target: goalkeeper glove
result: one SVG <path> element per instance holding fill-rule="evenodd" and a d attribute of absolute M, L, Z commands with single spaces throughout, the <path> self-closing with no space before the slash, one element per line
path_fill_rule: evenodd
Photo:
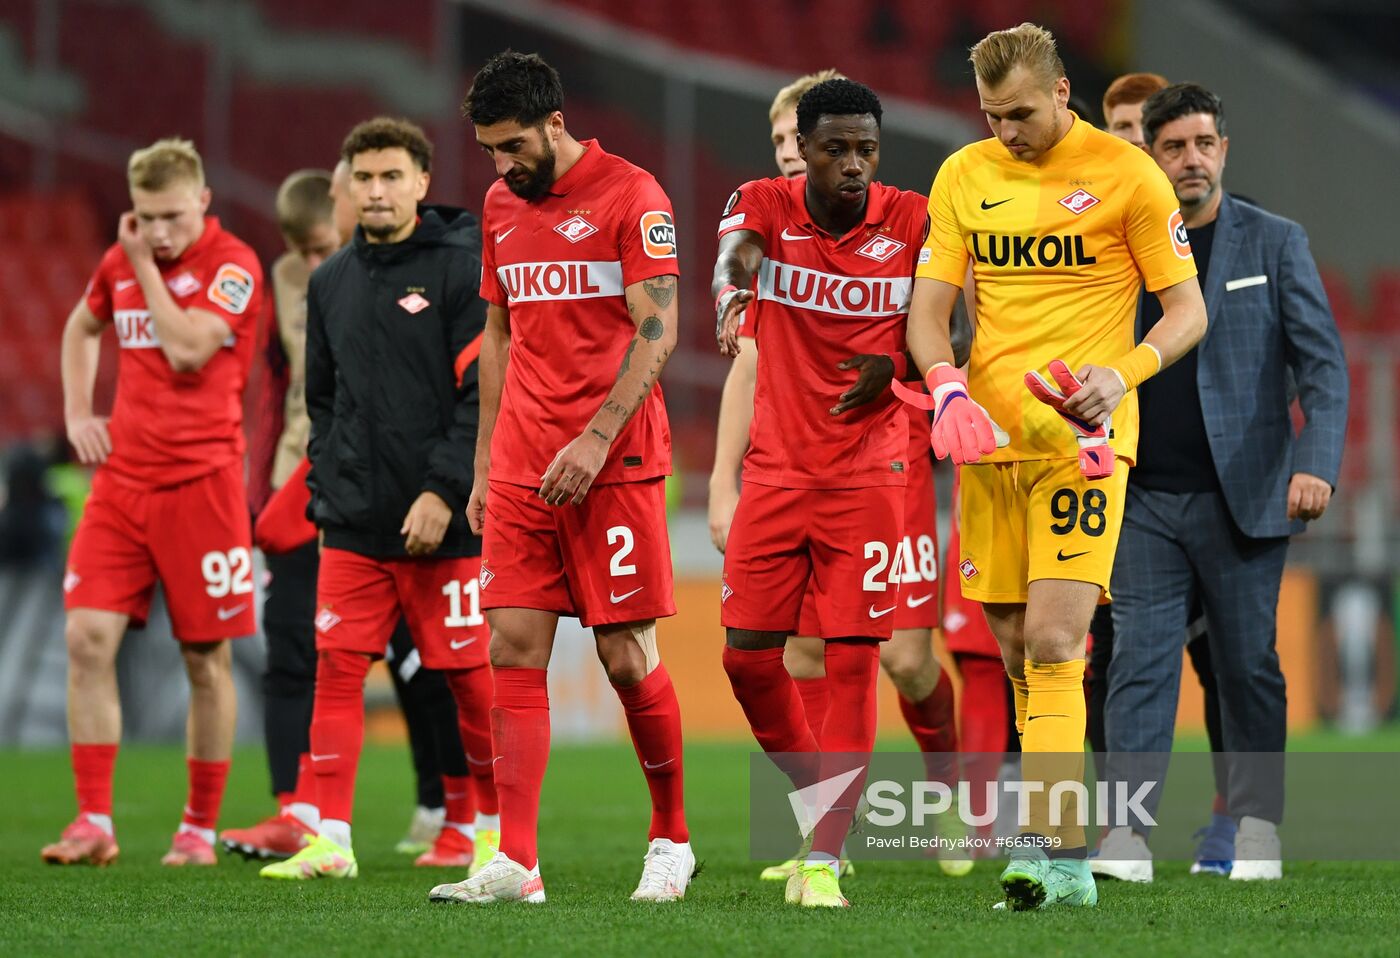
<path fill-rule="evenodd" d="M 940 363 L 931 368 L 926 377 L 929 394 L 909 388 L 897 380 L 892 381 L 891 386 L 896 395 L 905 402 L 922 409 L 934 411 L 930 442 L 937 459 L 951 458 L 955 464 L 976 463 L 981 457 L 1009 444 L 1009 437 L 969 395 L 966 375 L 948 363 Z"/>
<path fill-rule="evenodd" d="M 1053 385 L 1037 371 L 1026 372 L 1024 379 L 1026 386 L 1036 399 L 1054 409 L 1069 426 L 1077 439 L 1079 465 L 1082 473 L 1090 482 L 1112 477 L 1115 465 L 1115 452 L 1108 442 L 1108 435 L 1111 428 L 1109 417 L 1096 427 L 1065 409 L 1063 403 L 1083 387 L 1083 383 L 1072 373 L 1063 361 L 1056 359 L 1048 363 L 1048 370 L 1057 385 Z"/>

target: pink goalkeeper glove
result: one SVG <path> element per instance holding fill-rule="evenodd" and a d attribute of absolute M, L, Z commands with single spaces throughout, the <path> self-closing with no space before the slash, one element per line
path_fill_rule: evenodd
<path fill-rule="evenodd" d="M 939 459 L 951 458 L 955 464 L 976 463 L 982 457 L 1009 443 L 1009 437 L 990 418 L 984 409 L 969 397 L 966 374 L 944 362 L 933 367 L 926 376 L 929 395 L 912 389 L 895 380 L 890 385 L 900 399 L 919 408 L 934 411 L 931 438 L 934 454 Z"/>
<path fill-rule="evenodd" d="M 1054 409 L 1070 427 L 1076 438 L 1079 447 L 1078 458 L 1081 472 L 1088 480 L 1095 481 L 1111 477 L 1115 467 L 1115 452 L 1108 442 L 1108 435 L 1111 427 L 1109 418 L 1097 427 L 1063 409 L 1065 401 L 1075 394 L 1083 385 L 1062 360 L 1056 359 L 1048 363 L 1048 370 L 1059 386 L 1051 385 L 1037 370 L 1026 373 L 1024 379 L 1026 386 L 1036 399 Z"/>

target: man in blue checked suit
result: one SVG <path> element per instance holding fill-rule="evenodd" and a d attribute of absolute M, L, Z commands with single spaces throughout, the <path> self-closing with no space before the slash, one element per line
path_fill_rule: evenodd
<path fill-rule="evenodd" d="M 1106 709 L 1109 778 L 1164 781 L 1166 761 L 1139 753 L 1166 753 L 1171 749 L 1188 615 L 1195 597 L 1204 605 L 1221 706 L 1225 753 L 1258 753 L 1228 761 L 1226 795 L 1229 812 L 1238 822 L 1230 878 L 1240 880 L 1281 878 L 1281 847 L 1275 826 L 1282 820 L 1286 694 L 1275 646 L 1277 604 L 1289 537 L 1323 514 L 1338 478 L 1347 415 L 1348 379 L 1342 346 L 1302 227 L 1225 193 L 1221 181 L 1229 144 L 1220 99 L 1197 84 L 1176 84 L 1154 94 L 1144 105 L 1143 127 L 1149 150 L 1173 184 L 1204 291 L 1210 327 L 1196 350 L 1140 387 L 1141 425 L 1138 463 L 1130 475 L 1122 534 L 1111 584 L 1115 638 Z M 1152 865 L 1144 826 L 1110 830 L 1093 871 L 1126 880 L 1151 881 Z M 1154 297 L 1144 296 L 1139 305 L 1138 338 L 1161 317 Z M 1296 396 L 1306 419 L 1296 437 L 1288 406 Z M 1144 803 L 1154 812 L 1160 788 Z"/>

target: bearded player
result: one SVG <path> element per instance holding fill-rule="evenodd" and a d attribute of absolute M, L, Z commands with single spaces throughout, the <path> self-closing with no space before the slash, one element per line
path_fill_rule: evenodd
<path fill-rule="evenodd" d="M 1048 793 L 1053 785 L 1082 780 L 1086 705 L 1083 690 L 1085 638 L 1094 608 L 1107 589 L 1122 518 L 1127 473 L 1136 453 L 1137 405 L 1134 387 L 1188 352 L 1205 332 L 1205 311 L 1188 240 L 1170 185 L 1144 152 L 1078 118 L 1067 109 L 1070 87 L 1050 32 L 1030 23 L 990 34 L 971 49 L 978 92 L 993 137 L 965 147 L 941 164 L 929 198 L 931 229 L 920 257 L 909 321 L 909 348 L 932 393 L 934 452 L 961 465 L 961 575 L 963 596 L 982 602 L 1015 690 L 1016 726 L 1022 737 L 1024 777 L 1046 787 L 1032 799 L 1022 835 L 1001 878 L 1005 909 L 1095 905 L 1098 900 L 1073 799 L 1060 798 L 1052 813 Z M 970 262 L 975 281 L 977 330 L 967 375 L 953 367 L 948 321 Z M 1134 316 L 1143 285 L 1161 300 L 1165 318 L 1134 348 Z M 1010 442 L 999 449 L 993 424 L 1006 428 Z"/>
<path fill-rule="evenodd" d="M 484 530 L 480 596 L 490 624 L 495 693 L 492 721 L 501 822 L 500 851 L 481 871 L 464 881 L 432 888 L 430 900 L 479 904 L 546 899 L 537 854 L 538 799 L 549 752 L 550 721 L 546 677 L 559 615 L 575 616 L 593 631 L 598 654 L 619 697 L 653 803 L 643 872 L 632 899 L 669 902 L 682 899 L 695 867 L 684 810 L 680 713 L 674 689 L 656 650 L 656 618 L 675 614 L 663 478 L 670 470 L 669 429 L 658 378 L 676 343 L 678 311 L 675 229 L 669 200 L 652 175 L 589 140 L 576 140 L 564 126 L 562 86 L 556 71 L 539 57 L 507 51 L 491 58 L 474 79 L 463 109 L 500 176 L 484 200 L 482 296 L 489 304 L 481 357 L 481 415 L 474 486 L 468 510 L 473 529 Z"/>
<path fill-rule="evenodd" d="M 215 826 L 230 763 L 236 708 L 229 639 L 255 633 L 251 537 L 243 472 L 242 395 L 251 362 L 262 290 L 261 266 L 251 249 L 206 215 L 211 200 L 199 155 L 189 141 L 167 139 L 132 154 L 127 169 L 133 209 L 120 217 L 117 242 L 108 249 L 64 329 L 61 352 L 67 434 L 82 463 L 98 467 L 71 549 L 65 579 L 69 730 L 79 815 L 41 855 L 48 863 L 108 865 L 119 854 L 112 821 L 112 774 L 122 726 L 114 662 L 127 627 L 144 625 L 156 583 L 160 582 L 190 682 L 187 752 L 190 792 L 165 865 L 214 865 Z M 95 414 L 92 398 L 101 338 L 113 326 L 120 348 L 117 396 L 110 420 Z"/>

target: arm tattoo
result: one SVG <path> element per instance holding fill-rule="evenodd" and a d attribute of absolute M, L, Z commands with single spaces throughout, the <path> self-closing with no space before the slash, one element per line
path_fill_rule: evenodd
<path fill-rule="evenodd" d="M 638 342 L 634 337 L 631 341 L 623 358 L 619 369 L 617 378 L 620 379 L 629 371 L 632 354 Z"/>
<path fill-rule="evenodd" d="M 658 307 L 664 309 L 673 301 L 676 291 L 676 277 L 672 275 L 665 275 L 642 281 L 643 288 Z"/>
<path fill-rule="evenodd" d="M 655 341 L 660 339 L 664 332 L 664 324 L 659 318 L 653 315 L 646 318 L 641 324 L 639 330 L 641 336 L 648 341 Z"/>
<path fill-rule="evenodd" d="M 611 442 L 611 438 L 596 428 L 593 428 L 589 431 L 596 437 L 606 442 Z"/>
<path fill-rule="evenodd" d="M 614 400 L 607 400 L 603 406 L 603 410 L 613 413 L 624 419 L 630 417 L 631 413 L 622 403 Z"/>

